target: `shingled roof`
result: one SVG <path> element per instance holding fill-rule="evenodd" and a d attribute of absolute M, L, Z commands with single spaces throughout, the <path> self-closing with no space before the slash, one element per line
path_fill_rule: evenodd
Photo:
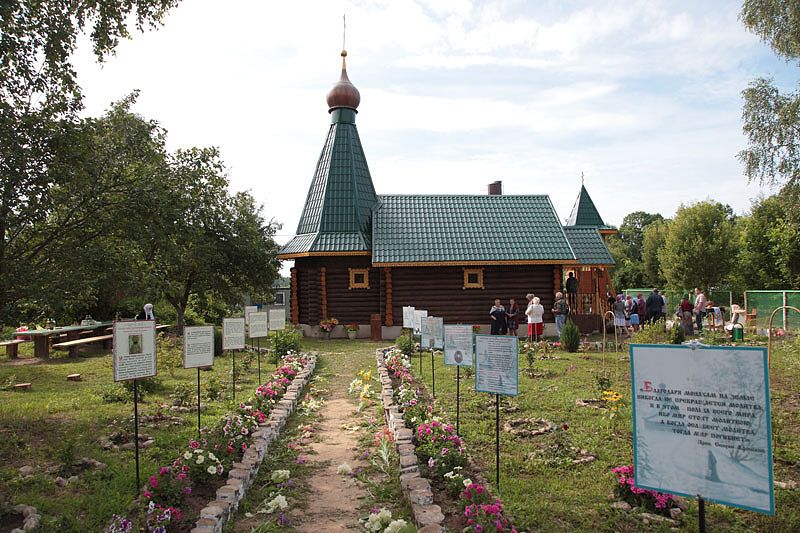
<path fill-rule="evenodd" d="M 565 226 L 564 231 L 580 265 L 613 265 L 615 263 L 598 230 L 594 227 L 582 226 Z"/>
<path fill-rule="evenodd" d="M 380 202 L 373 216 L 372 262 L 376 265 L 445 264 L 517 263 L 523 264 L 575 262 L 575 257 L 548 195 L 528 195 L 522 196 L 500 195 L 475 196 L 469 195 L 379 195 Z"/>
<path fill-rule="evenodd" d="M 588 226 L 598 228 L 611 228 L 605 224 L 584 185 L 582 185 L 580 192 L 576 200 L 566 224 L 568 226 Z"/>
<path fill-rule="evenodd" d="M 377 203 L 377 198 L 355 123 L 356 111 L 360 98 L 357 91 L 348 80 L 343 58 L 341 78 L 328 95 L 331 117 L 331 125 L 314 174 L 295 236 L 278 251 L 278 258 L 285 259 L 304 255 L 325 254 L 369 254 L 371 234 L 371 211 Z"/>

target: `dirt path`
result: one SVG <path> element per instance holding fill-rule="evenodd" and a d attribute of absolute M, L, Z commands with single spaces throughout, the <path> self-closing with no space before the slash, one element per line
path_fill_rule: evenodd
<path fill-rule="evenodd" d="M 362 418 L 357 412 L 355 403 L 347 396 L 347 388 L 359 368 L 352 361 L 340 365 L 336 354 L 323 354 L 324 358 L 329 358 L 329 368 L 336 368 L 337 372 L 331 375 L 327 384 L 328 394 L 324 405 L 320 411 L 322 419 L 317 428 L 315 442 L 310 444 L 309 464 L 317 467 L 308 482 L 309 490 L 306 499 L 307 505 L 296 526 L 295 531 L 312 533 L 331 532 L 359 531 L 359 500 L 367 495 L 363 487 L 352 478 L 338 473 L 339 466 L 345 462 L 354 469 L 365 464 L 358 457 L 358 433 L 342 429 L 343 425 L 353 425 Z"/>

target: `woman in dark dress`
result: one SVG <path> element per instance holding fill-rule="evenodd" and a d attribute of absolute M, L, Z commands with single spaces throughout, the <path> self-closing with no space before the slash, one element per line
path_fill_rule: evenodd
<path fill-rule="evenodd" d="M 501 305 L 501 301 L 498 297 L 494 302 L 489 314 L 491 318 L 491 335 L 505 335 L 507 331 L 506 313 L 505 308 Z"/>
<path fill-rule="evenodd" d="M 518 322 L 519 308 L 514 298 L 509 299 L 509 306 L 506 310 L 507 325 L 508 333 L 509 335 L 518 336 Z"/>

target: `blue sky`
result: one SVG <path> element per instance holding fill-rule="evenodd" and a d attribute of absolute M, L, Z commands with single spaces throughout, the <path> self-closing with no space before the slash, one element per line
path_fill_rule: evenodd
<path fill-rule="evenodd" d="M 99 67 L 84 46 L 75 58 L 89 114 L 97 114 L 134 88 L 142 91 L 136 111 L 160 122 L 169 132 L 169 147 L 219 145 L 235 190 L 249 189 L 265 208 L 265 215 L 283 224 L 278 241 L 286 241 L 293 234 L 329 123 L 325 95 L 339 75 L 343 12 L 347 14 L 348 73 L 362 95 L 357 123 L 377 193 L 440 193 L 485 194 L 488 182 L 502 180 L 506 194 L 550 194 L 560 218 L 567 218 L 580 186 L 580 174 L 606 222 L 618 225 L 629 211 L 642 210 L 672 216 L 679 205 L 709 198 L 730 204 L 737 213 L 746 212 L 753 197 L 771 192 L 747 183 L 735 154 L 746 145 L 741 129 L 741 92 L 755 76 L 772 76 L 788 90 L 796 86 L 798 67 L 781 60 L 736 20 L 741 3 L 729 1 L 533 1 L 471 2 L 466 0 L 281 2 L 187 0 L 168 16 L 164 27 L 122 43 L 115 56 Z"/>

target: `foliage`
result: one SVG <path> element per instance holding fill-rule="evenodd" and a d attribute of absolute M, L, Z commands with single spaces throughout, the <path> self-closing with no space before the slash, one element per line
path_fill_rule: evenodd
<path fill-rule="evenodd" d="M 649 511 L 664 515 L 669 516 L 669 509 L 675 507 L 676 504 L 673 496 L 669 494 L 635 487 L 634 469 L 632 465 L 622 465 L 611 470 L 616 475 L 617 481 L 615 488 L 616 495 L 633 506 L 643 507 Z"/>
<path fill-rule="evenodd" d="M 190 406 L 194 405 L 197 392 L 196 388 L 191 383 L 185 382 L 179 382 L 170 396 L 174 405 L 179 406 Z"/>
<path fill-rule="evenodd" d="M 332 332 L 333 330 L 339 323 L 338 319 L 332 317 L 321 320 L 319 324 L 321 329 L 322 330 L 328 333 Z"/>
<path fill-rule="evenodd" d="M 108 403 L 125 403 L 132 402 L 133 400 L 132 392 L 129 391 L 119 383 L 109 383 L 100 387 L 96 394 L 101 401 Z"/>
<path fill-rule="evenodd" d="M 573 353 L 578 350 L 580 343 L 580 332 L 577 326 L 568 318 L 561 331 L 560 341 L 563 348 L 568 352 Z"/>
<path fill-rule="evenodd" d="M 443 479 L 445 473 L 452 471 L 456 467 L 464 467 L 467 463 L 466 453 L 460 437 L 456 434 L 454 426 L 442 422 L 434 418 L 429 422 L 423 423 L 417 426 L 415 435 L 416 445 L 416 452 L 422 463 L 426 464 L 431 473 L 438 479 Z"/>
<path fill-rule="evenodd" d="M 161 467 L 157 475 L 151 475 L 148 479 L 143 494 L 144 498 L 163 505 L 179 507 L 183 503 L 184 497 L 192 492 L 189 478 L 187 474 L 177 463 L 168 467 Z"/>
<path fill-rule="evenodd" d="M 783 95 L 770 79 L 758 78 L 743 93 L 745 102 L 743 112 L 743 129 L 748 138 L 748 147 L 738 154 L 749 180 L 756 180 L 763 185 L 788 185 L 794 187 L 800 183 L 800 95 L 797 91 Z M 745 0 L 739 17 L 746 27 L 771 46 L 774 51 L 788 61 L 800 59 L 800 8 L 796 2 L 785 2 L 774 0 Z"/>
<path fill-rule="evenodd" d="M 415 346 L 415 342 L 413 338 L 410 334 L 403 334 L 395 340 L 395 345 L 403 354 L 407 355 L 411 355 L 414 351 Z"/>
<path fill-rule="evenodd" d="M 454 467 L 451 471 L 444 474 L 443 477 L 445 490 L 452 496 L 455 497 L 459 496 L 465 488 L 472 484 L 472 480 L 463 475 L 463 467 Z"/>
<path fill-rule="evenodd" d="M 683 329 L 679 323 L 674 323 L 672 329 L 668 333 L 669 343 L 676 345 L 682 344 L 686 340 L 685 335 Z"/>
<path fill-rule="evenodd" d="M 345 326 L 346 331 L 351 332 L 357 332 L 359 329 L 359 325 L 356 323 L 350 323 Z"/>
<path fill-rule="evenodd" d="M 609 250 L 617 264 L 612 273 L 613 286 L 618 287 L 641 287 L 647 284 L 643 259 L 644 233 L 649 225 L 663 221 L 663 217 L 659 214 L 652 214 L 641 211 L 636 211 L 625 216 L 619 229 L 619 233 L 610 237 L 607 242 Z"/>
<path fill-rule="evenodd" d="M 638 331 L 633 333 L 632 343 L 649 344 L 664 344 L 669 343 L 670 339 L 666 327 L 666 323 L 664 319 L 661 319 L 652 324 L 647 324 Z"/>
<path fill-rule="evenodd" d="M 163 333 L 159 333 L 157 339 L 157 362 L 160 370 L 166 369 L 171 377 L 175 377 L 175 370 L 183 367 L 183 347 L 181 338 L 171 337 Z"/>
<path fill-rule="evenodd" d="M 205 396 L 207 400 L 211 402 L 220 400 L 224 395 L 225 385 L 217 376 L 211 376 L 206 381 L 204 386 L 205 388 Z"/>
<path fill-rule="evenodd" d="M 725 281 L 732 269 L 736 255 L 736 236 L 734 230 L 733 215 L 730 207 L 714 201 L 705 201 L 686 206 L 679 207 L 675 217 L 671 223 L 663 247 L 658 254 L 662 271 L 669 285 L 673 287 L 698 287 L 705 291 Z"/>
<path fill-rule="evenodd" d="M 281 357 L 291 352 L 299 351 L 302 335 L 298 332 L 289 328 L 284 329 L 271 332 L 269 339 L 273 351 L 277 356 Z"/>
<path fill-rule="evenodd" d="M 664 247 L 670 230 L 670 221 L 659 221 L 645 228 L 643 239 L 642 263 L 645 285 L 652 287 L 664 287 L 667 281 L 663 272 L 662 261 L 660 254 Z"/>
<path fill-rule="evenodd" d="M 473 483 L 462 492 L 461 501 L 464 506 L 464 514 L 467 519 L 467 527 L 462 531 L 480 533 L 488 531 L 504 532 L 508 531 L 517 533 L 508 517 L 504 515 L 501 501 L 493 498 L 486 488 L 481 485 Z"/>

